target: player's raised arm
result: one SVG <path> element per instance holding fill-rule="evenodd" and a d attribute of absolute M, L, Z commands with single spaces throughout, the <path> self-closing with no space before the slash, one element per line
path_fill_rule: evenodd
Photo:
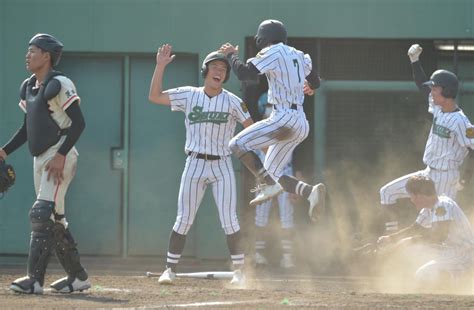
<path fill-rule="evenodd" d="M 172 50 L 172 46 L 168 44 L 163 44 L 158 50 L 156 57 L 156 65 L 152 79 L 150 87 L 149 97 L 149 101 L 153 103 L 166 105 L 170 105 L 169 95 L 163 92 L 162 85 L 163 77 L 165 69 L 168 64 L 173 61 L 175 55 L 171 55 Z"/>
<path fill-rule="evenodd" d="M 418 88 L 422 91 L 425 96 L 428 96 L 430 92 L 430 88 L 423 84 L 429 80 L 424 71 L 419 60 L 419 58 L 423 50 L 421 46 L 417 44 L 413 44 L 409 49 L 407 53 L 411 63 L 413 74 L 414 80 Z"/>
<path fill-rule="evenodd" d="M 220 47 L 219 52 L 225 55 L 229 62 L 234 72 L 238 79 L 242 81 L 245 80 L 252 80 L 257 79 L 260 73 L 258 69 L 251 63 L 245 63 L 240 60 L 238 56 L 238 46 L 234 47 L 231 43 L 225 43 Z"/>

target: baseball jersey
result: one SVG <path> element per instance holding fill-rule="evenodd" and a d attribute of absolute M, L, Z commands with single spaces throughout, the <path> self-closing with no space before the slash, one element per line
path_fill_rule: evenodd
<path fill-rule="evenodd" d="M 425 228 L 431 228 L 432 226 L 432 220 L 431 209 L 427 208 L 422 208 L 424 209 L 421 209 L 417 217 L 415 222 L 421 226 Z"/>
<path fill-rule="evenodd" d="M 439 170 L 445 170 L 458 169 L 461 164 L 468 153 L 468 147 L 474 149 L 474 127 L 460 108 L 453 112 L 443 112 L 439 106 L 434 104 L 431 94 L 429 96 L 429 106 L 428 111 L 433 114 L 433 124 L 427 142 L 424 154 L 423 161 L 426 165 Z"/>
<path fill-rule="evenodd" d="M 436 204 L 431 211 L 432 217 L 432 225 L 434 226 L 436 222 L 448 221 L 452 221 L 449 230 L 447 238 L 443 243 L 446 246 L 458 248 L 474 248 L 474 235 L 469 221 L 462 210 L 455 201 L 446 196 L 440 196 Z"/>
<path fill-rule="evenodd" d="M 245 105 L 240 98 L 224 89 L 219 95 L 209 98 L 205 92 L 203 87 L 198 87 L 187 86 L 164 91 L 169 95 L 172 111 L 181 111 L 185 113 L 186 140 L 185 147 L 185 153 L 192 152 L 211 155 L 226 156 L 230 155 L 229 142 L 234 134 L 237 122 L 242 123 L 251 117 Z"/>
<path fill-rule="evenodd" d="M 71 121 L 65 111 L 72 103 L 76 101 L 80 104 L 80 98 L 77 93 L 76 88 L 73 82 L 68 78 L 62 75 L 58 75 L 53 78 L 57 80 L 61 83 L 61 89 L 57 96 L 48 101 L 49 109 L 52 113 L 50 114 L 52 118 L 58 125 L 61 129 L 67 128 L 71 125 Z M 19 103 L 20 108 L 26 113 L 26 101 L 22 99 Z"/>
<path fill-rule="evenodd" d="M 312 61 L 310 56 L 292 47 L 282 43 L 278 43 L 262 49 L 256 56 L 246 61 L 253 64 L 261 73 L 266 75 L 269 87 L 268 94 L 268 103 L 276 105 L 280 105 L 285 108 L 290 108 L 291 104 L 295 104 L 302 105 L 304 101 L 304 95 L 303 90 L 305 78 L 309 75 L 312 69 Z"/>

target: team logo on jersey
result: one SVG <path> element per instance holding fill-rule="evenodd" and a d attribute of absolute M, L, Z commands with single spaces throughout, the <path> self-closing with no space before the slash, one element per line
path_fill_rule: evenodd
<path fill-rule="evenodd" d="M 435 214 L 437 217 L 441 217 L 445 216 L 447 212 L 445 208 L 443 207 L 438 207 L 437 209 L 436 207 Z"/>
<path fill-rule="evenodd" d="M 466 131 L 466 137 L 470 139 L 473 139 L 474 137 L 474 127 L 469 127 L 471 128 L 467 128 Z"/>
<path fill-rule="evenodd" d="M 67 97 L 68 98 L 69 98 L 75 95 L 77 93 L 72 89 L 70 89 L 65 92 L 65 93 Z"/>
<path fill-rule="evenodd" d="M 241 102 L 241 106 L 242 110 L 246 113 L 248 112 L 248 110 L 247 106 L 245 102 Z"/>
<path fill-rule="evenodd" d="M 434 118 L 432 133 L 442 138 L 450 138 L 451 131 L 450 129 L 440 125 L 436 123 L 437 119 L 438 118 Z"/>
<path fill-rule="evenodd" d="M 219 124 L 220 123 L 227 123 L 228 121 L 228 116 L 231 114 L 227 112 L 223 112 L 211 111 L 203 112 L 203 107 L 199 107 L 197 106 L 193 108 L 193 112 L 189 113 L 188 118 L 190 120 L 190 124 L 201 123 L 206 123 L 206 122 Z"/>

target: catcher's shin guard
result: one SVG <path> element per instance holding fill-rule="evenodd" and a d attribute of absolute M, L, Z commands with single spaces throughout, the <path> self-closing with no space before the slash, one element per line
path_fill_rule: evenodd
<path fill-rule="evenodd" d="M 29 215 L 32 229 L 28 261 L 28 276 L 33 279 L 36 279 L 42 287 L 44 283 L 44 277 L 47 266 L 49 262 L 54 244 L 53 237 L 53 222 L 50 218 L 54 208 L 54 202 L 41 200 L 37 200 L 30 211 Z"/>
<path fill-rule="evenodd" d="M 80 262 L 80 258 L 79 253 L 76 247 L 77 245 L 74 240 L 69 230 L 64 227 L 61 223 L 55 223 L 53 229 L 54 233 L 54 237 L 56 248 L 56 255 L 59 261 L 66 272 L 68 276 L 72 281 L 76 278 L 83 281 L 87 280 L 88 276 L 85 270 Z"/>

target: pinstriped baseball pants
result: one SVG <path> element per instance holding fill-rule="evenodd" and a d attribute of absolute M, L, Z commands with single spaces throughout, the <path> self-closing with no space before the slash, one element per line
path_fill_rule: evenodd
<path fill-rule="evenodd" d="M 217 206 L 220 221 L 226 235 L 233 234 L 240 230 L 236 209 L 236 201 L 237 197 L 235 176 L 230 156 L 224 157 L 219 160 L 206 160 L 196 158 L 194 153 L 187 157 L 184 170 L 182 175 L 178 199 L 178 206 L 177 215 L 173 230 L 179 234 L 186 235 L 189 231 L 194 221 L 196 214 L 201 203 L 208 185 L 211 185 L 214 199 Z"/>
<path fill-rule="evenodd" d="M 289 110 L 278 111 L 274 110 L 269 118 L 260 121 L 248 127 L 242 131 L 231 140 L 230 144 L 236 145 L 244 152 L 260 149 L 268 148 L 264 163 L 264 166 L 267 171 L 276 181 L 282 176 L 282 172 L 284 168 L 291 159 L 294 149 L 309 135 L 309 125 L 303 110 L 297 110 L 287 109 Z"/>
<path fill-rule="evenodd" d="M 459 177 L 459 171 L 455 170 L 450 170 L 444 171 L 433 169 L 428 167 L 425 169 L 409 174 L 396 179 L 383 186 L 380 190 L 381 204 L 386 205 L 395 204 L 398 199 L 403 198 L 408 198 L 410 197 L 405 188 L 407 182 L 410 177 L 416 175 L 423 175 L 428 177 L 434 181 L 438 196 L 443 194 L 455 200 L 458 189 Z"/>

